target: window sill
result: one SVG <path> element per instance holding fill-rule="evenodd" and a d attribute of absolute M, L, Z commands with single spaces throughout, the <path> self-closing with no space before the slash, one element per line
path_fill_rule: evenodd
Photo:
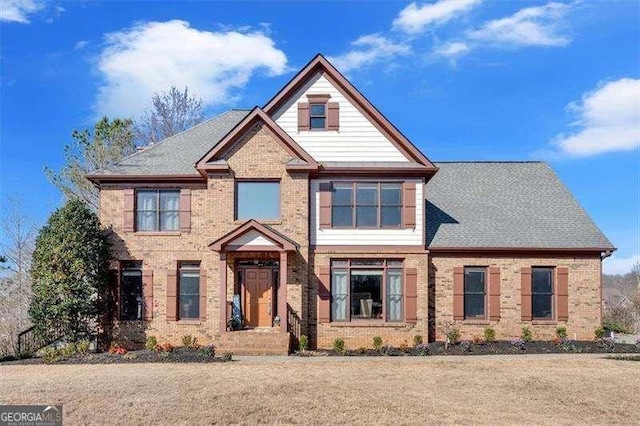
<path fill-rule="evenodd" d="M 180 325 L 192 325 L 196 326 L 197 325 L 201 325 L 201 321 L 199 320 L 179 320 L 176 322 Z"/>
<path fill-rule="evenodd" d="M 135 234 L 133 235 L 140 236 L 179 236 L 183 234 L 179 231 L 164 231 L 166 232 L 160 231 L 138 231 L 133 233 Z"/>
<path fill-rule="evenodd" d="M 531 321 L 532 325 L 557 325 L 558 323 L 556 320 L 552 319 L 544 320 L 546 319 L 535 319 Z"/>
<path fill-rule="evenodd" d="M 377 327 L 392 328 L 401 328 L 406 327 L 407 324 L 403 322 L 387 322 L 365 321 L 354 321 L 350 322 L 330 322 L 329 325 L 331 327 L 368 327 L 373 328 Z"/>

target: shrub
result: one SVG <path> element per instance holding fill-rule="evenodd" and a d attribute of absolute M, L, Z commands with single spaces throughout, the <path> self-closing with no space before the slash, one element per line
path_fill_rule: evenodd
<path fill-rule="evenodd" d="M 614 322 L 609 320 L 605 320 L 604 322 L 603 320 L 603 329 L 611 331 L 617 333 L 629 334 L 630 330 L 626 327 L 618 322 Z"/>
<path fill-rule="evenodd" d="M 420 343 L 415 347 L 417 350 L 419 355 L 422 356 L 426 356 L 428 355 L 429 347 L 428 343 Z"/>
<path fill-rule="evenodd" d="M 134 353 L 124 353 L 122 356 L 123 359 L 129 360 L 133 360 L 138 358 L 138 355 Z"/>
<path fill-rule="evenodd" d="M 71 357 L 75 355 L 77 351 L 76 346 L 76 344 L 72 342 L 69 342 L 59 349 L 62 356 L 67 357 Z"/>
<path fill-rule="evenodd" d="M 401 345 L 400 343 L 399 349 L 404 352 L 408 351 L 409 347 L 408 343 L 405 339 Z"/>
<path fill-rule="evenodd" d="M 56 348 L 52 347 L 46 347 L 41 350 L 40 353 L 45 362 L 50 363 L 54 362 L 59 360 L 61 355 L 60 351 Z"/>
<path fill-rule="evenodd" d="M 474 344 L 480 345 L 484 343 L 483 339 L 481 337 L 477 336 L 473 336 L 473 338 L 472 340 Z"/>
<path fill-rule="evenodd" d="M 181 337 L 182 346 L 188 348 L 197 349 L 199 346 L 197 342 L 197 338 L 194 337 L 190 335 L 185 335 Z"/>
<path fill-rule="evenodd" d="M 521 329 L 521 339 L 525 342 L 531 342 L 533 339 L 533 335 L 531 329 L 527 326 L 523 326 Z"/>
<path fill-rule="evenodd" d="M 382 348 L 383 341 L 381 337 L 380 336 L 377 336 L 373 337 L 373 348 L 378 351 Z"/>
<path fill-rule="evenodd" d="M 109 280 L 110 244 L 105 231 L 101 226 L 97 215 L 78 199 L 72 199 L 52 214 L 36 239 L 31 270 L 33 295 L 29 310 L 29 315 L 39 337 L 45 340 L 55 338 L 60 334 L 65 335 L 73 341 L 91 332 L 96 326 L 95 317 L 106 310 L 102 306 Z"/>
<path fill-rule="evenodd" d="M 214 357 L 215 355 L 215 349 L 214 345 L 207 345 L 198 349 L 198 354 L 202 356 L 209 357 Z"/>
<path fill-rule="evenodd" d="M 556 328 L 556 336 L 561 339 L 567 338 L 568 334 L 567 333 L 567 328 L 564 326 L 560 326 Z"/>
<path fill-rule="evenodd" d="M 471 342 L 469 341 L 462 341 L 460 344 L 460 346 L 463 352 L 466 353 L 470 353 L 471 351 Z"/>
<path fill-rule="evenodd" d="M 458 343 L 460 339 L 461 335 L 460 331 L 457 328 L 453 327 L 446 332 L 446 336 L 450 344 L 454 345 Z"/>
<path fill-rule="evenodd" d="M 338 337 L 339 338 L 335 338 L 333 342 L 333 349 L 337 352 L 341 354 L 344 353 L 345 349 L 345 343 L 343 339 Z"/>
<path fill-rule="evenodd" d="M 157 338 L 154 336 L 148 336 L 145 343 L 145 349 L 149 351 L 155 350 L 158 345 Z"/>
<path fill-rule="evenodd" d="M 308 336 L 303 334 L 303 335 L 300 336 L 299 343 L 299 349 L 301 352 L 305 352 L 307 350 L 308 346 Z"/>
<path fill-rule="evenodd" d="M 120 347 L 117 343 L 113 342 L 112 342 L 109 349 L 109 354 L 114 355 L 125 355 L 127 352 L 126 348 Z"/>
<path fill-rule="evenodd" d="M 564 352 L 577 353 L 581 352 L 581 349 L 577 347 L 575 343 L 569 339 L 565 338 L 561 339 L 560 347 Z"/>
<path fill-rule="evenodd" d="M 156 345 L 156 350 L 160 352 L 172 352 L 174 348 L 174 347 L 171 343 L 167 342 L 164 343 L 157 346 Z"/>
<path fill-rule="evenodd" d="M 228 362 L 232 361 L 233 354 L 231 352 L 227 352 L 222 355 L 222 359 L 224 362 Z"/>
<path fill-rule="evenodd" d="M 90 346 L 90 342 L 88 340 L 84 339 L 83 339 L 76 344 L 76 349 L 78 354 L 83 355 L 87 354 L 89 351 Z"/>
<path fill-rule="evenodd" d="M 494 329 L 490 327 L 486 327 L 484 330 L 484 340 L 487 342 L 494 342 L 495 340 L 496 334 Z"/>
<path fill-rule="evenodd" d="M 602 327 L 598 327 L 597 329 L 596 327 L 594 334 L 596 339 L 601 339 L 604 337 L 605 333 L 605 329 Z"/>
<path fill-rule="evenodd" d="M 413 340 L 413 344 L 414 348 L 416 348 L 420 345 L 423 344 L 423 337 L 420 335 L 414 335 Z"/>

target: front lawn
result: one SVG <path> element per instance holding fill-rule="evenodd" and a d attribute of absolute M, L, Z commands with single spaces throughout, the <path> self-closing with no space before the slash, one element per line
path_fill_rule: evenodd
<path fill-rule="evenodd" d="M 64 420 L 70 424 L 210 424 L 214 423 L 381 424 L 425 423 L 544 424 L 632 424 L 640 417 L 639 375 L 637 362 L 609 360 L 603 355 L 540 355 L 473 357 L 374 357 L 367 358 L 302 357 L 268 357 L 242 358 L 226 363 L 186 364 L 62 365 L 0 365 L 0 400 L 5 404 L 64 404 Z"/>

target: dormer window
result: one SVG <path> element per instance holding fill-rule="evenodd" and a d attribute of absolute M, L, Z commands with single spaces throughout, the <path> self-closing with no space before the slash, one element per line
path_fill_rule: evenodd
<path fill-rule="evenodd" d="M 339 102 L 335 102 L 331 101 L 331 96 L 327 94 L 308 94 L 307 97 L 308 102 L 302 102 L 298 103 L 298 131 L 339 131 Z"/>
<path fill-rule="evenodd" d="M 326 130 L 326 103 L 310 103 L 310 130 Z"/>

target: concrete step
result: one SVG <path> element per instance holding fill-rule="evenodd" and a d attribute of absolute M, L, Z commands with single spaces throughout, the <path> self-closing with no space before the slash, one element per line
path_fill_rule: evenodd
<path fill-rule="evenodd" d="M 220 336 L 217 346 L 217 353 L 231 352 L 236 355 L 286 355 L 289 353 L 291 340 L 290 333 L 250 331 L 232 331 L 227 332 Z"/>

